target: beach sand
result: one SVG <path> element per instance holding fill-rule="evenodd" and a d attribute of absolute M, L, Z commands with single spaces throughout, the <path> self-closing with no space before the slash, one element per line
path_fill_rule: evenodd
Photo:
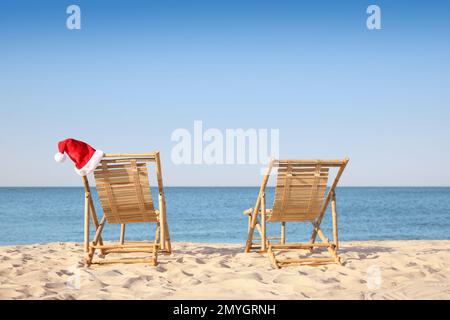
<path fill-rule="evenodd" d="M 272 268 L 266 255 L 255 253 L 243 254 L 243 245 L 194 243 L 173 243 L 173 255 L 168 256 L 160 255 L 158 267 L 141 264 L 118 264 L 85 268 L 80 263 L 83 254 L 81 244 L 71 243 L 60 243 L 8 246 L 0 247 L 0 299 L 7 299 L 450 299 L 450 241 L 357 241 L 342 243 L 340 251 L 344 266 L 330 264 L 318 267 L 300 266 L 290 267 L 279 270 Z"/>

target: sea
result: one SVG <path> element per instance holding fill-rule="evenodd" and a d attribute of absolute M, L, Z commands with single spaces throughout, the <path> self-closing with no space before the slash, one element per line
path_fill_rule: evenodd
<path fill-rule="evenodd" d="M 339 239 L 344 241 L 365 240 L 409 240 L 450 239 L 450 187 L 340 187 L 336 189 L 338 219 Z M 77 187 L 0 187 L 0 245 L 8 245 L 59 242 L 83 242 L 84 189 Z M 165 190 L 170 234 L 172 241 L 215 243 L 244 243 L 247 237 L 247 219 L 243 214 L 243 210 L 253 207 L 259 191 L 259 187 L 166 187 Z M 125 240 L 152 240 L 154 236 L 154 227 L 147 223 L 127 225 Z M 303 241 L 309 239 L 312 229 L 311 224 L 293 222 L 286 225 L 286 241 Z M 120 226 L 106 224 L 103 235 L 106 240 L 118 240 Z M 324 232 L 331 238 L 331 215 L 328 209 L 322 224 Z M 270 223 L 268 227 L 268 236 L 280 236 L 280 223 Z M 274 188 L 267 188 L 267 202 L 270 209 L 274 193 Z M 99 218 L 103 213 L 93 187 L 94 199 Z M 153 196 L 156 200 L 157 190 L 152 189 Z"/>

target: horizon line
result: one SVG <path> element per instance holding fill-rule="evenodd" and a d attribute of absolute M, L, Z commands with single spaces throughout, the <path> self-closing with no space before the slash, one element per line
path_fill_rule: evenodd
<path fill-rule="evenodd" d="M 338 188 L 348 187 L 355 188 L 403 188 L 407 187 L 416 188 L 449 188 L 450 185 L 346 185 L 342 186 L 338 186 Z M 166 188 L 184 187 L 195 188 L 241 188 L 260 187 L 260 185 L 245 185 L 241 186 L 225 185 L 198 185 L 200 186 L 192 185 L 167 185 Z M 66 186 L 56 185 L 32 185 L 30 186 L 22 185 L 14 186 L 16 185 L 6 186 L 1 186 L 0 184 L 0 188 L 83 188 L 83 185 L 70 185 Z M 275 185 L 271 186 L 270 185 L 267 187 L 276 187 Z M 95 188 L 95 185 L 90 185 L 90 186 Z M 149 186 L 152 187 L 158 187 L 156 186 Z"/>

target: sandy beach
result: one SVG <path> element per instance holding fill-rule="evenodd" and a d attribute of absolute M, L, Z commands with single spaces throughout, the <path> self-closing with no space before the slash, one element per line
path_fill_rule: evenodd
<path fill-rule="evenodd" d="M 363 241 L 359 242 L 342 242 L 341 255 L 344 265 L 327 265 L 316 267 L 290 267 L 279 270 L 272 268 L 266 256 L 258 253 L 244 254 L 242 245 L 228 244 L 174 243 L 172 256 L 159 256 L 159 263 L 156 267 L 140 264 L 130 265 L 118 264 L 85 268 L 81 266 L 82 246 L 76 243 L 57 243 L 0 247 L 0 299 L 7 299 L 450 299 L 450 241 Z"/>

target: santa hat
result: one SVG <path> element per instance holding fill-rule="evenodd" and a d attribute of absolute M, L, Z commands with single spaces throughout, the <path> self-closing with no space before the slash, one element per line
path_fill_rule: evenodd
<path fill-rule="evenodd" d="M 103 151 L 99 150 L 96 150 L 86 143 L 78 140 L 72 139 L 66 139 L 58 142 L 58 148 L 59 152 L 54 155 L 55 161 L 60 162 L 64 162 L 66 158 L 65 152 L 69 157 L 75 164 L 75 170 L 80 176 L 84 176 L 89 174 L 95 170 L 104 155 Z"/>

